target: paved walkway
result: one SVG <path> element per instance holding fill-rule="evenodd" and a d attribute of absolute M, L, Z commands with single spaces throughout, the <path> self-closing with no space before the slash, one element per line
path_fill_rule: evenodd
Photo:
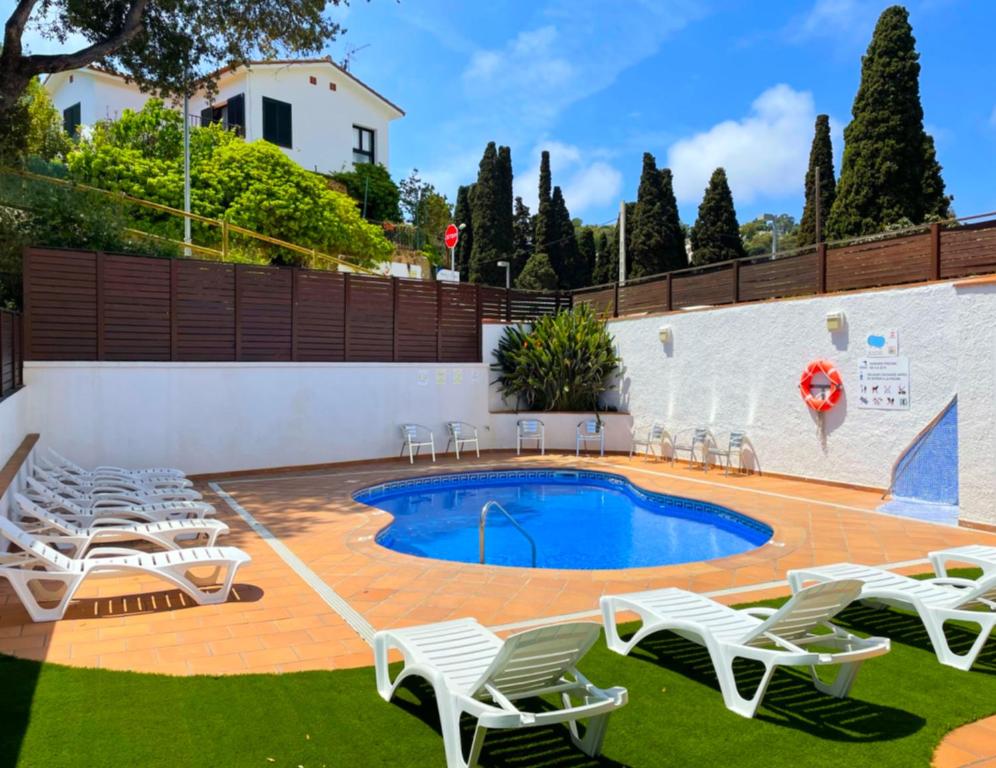
<path fill-rule="evenodd" d="M 501 631 L 565 616 L 595 616 L 600 595 L 673 585 L 712 594 L 729 603 L 786 593 L 783 576 L 787 569 L 846 560 L 872 564 L 907 564 L 907 571 L 925 571 L 921 558 L 932 549 L 983 540 L 996 542 L 996 535 L 933 525 L 870 512 L 881 502 L 877 493 L 768 477 L 730 477 L 636 459 L 490 455 L 480 460 L 416 464 L 388 461 L 314 472 L 220 480 L 207 494 L 233 531 L 224 543 L 245 549 L 254 560 L 240 571 L 231 601 L 219 606 L 194 607 L 177 591 L 164 591 L 160 581 L 134 578 L 97 581 L 87 586 L 62 622 L 32 624 L 5 582 L 0 582 L 0 652 L 73 665 L 179 674 L 266 672 L 363 666 L 372 663 L 368 642 L 372 630 L 471 615 Z M 361 487 L 396 478 L 471 467 L 576 466 L 620 472 L 646 488 L 723 504 L 767 522 L 774 530 L 773 541 L 751 552 L 708 562 L 620 571 L 539 571 L 433 561 L 389 551 L 374 543 L 373 536 L 390 521 L 386 513 L 352 501 L 352 493 Z"/>
<path fill-rule="evenodd" d="M 996 768 L 996 715 L 959 728 L 949 733 L 942 741 L 935 753 L 933 759 L 933 768 Z"/>

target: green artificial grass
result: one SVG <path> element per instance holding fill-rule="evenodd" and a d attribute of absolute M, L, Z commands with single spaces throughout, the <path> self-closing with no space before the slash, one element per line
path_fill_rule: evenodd
<path fill-rule="evenodd" d="M 852 605 L 837 622 L 863 634 L 887 635 L 893 639 L 893 652 L 864 664 L 849 699 L 837 700 L 816 692 L 804 671 L 777 672 L 757 718 L 748 721 L 725 709 L 704 649 L 667 634 L 649 638 L 627 659 L 612 653 L 600 642 L 580 667 L 597 684 L 626 686 L 631 702 L 612 717 L 601 759 L 589 759 L 572 747 L 563 728 L 490 733 L 482 762 L 485 766 L 738 766 L 791 767 L 926 766 L 943 735 L 956 727 L 996 712 L 996 642 L 990 642 L 971 673 L 960 672 L 937 663 L 919 621 L 912 615 Z M 431 688 L 415 683 L 389 705 L 376 695 L 372 668 L 331 672 L 186 678 L 73 668 L 0 657 L 0 767 L 119 766 L 304 766 L 442 766 L 443 750 Z M 954 626 L 951 637 L 967 644 L 969 634 Z"/>

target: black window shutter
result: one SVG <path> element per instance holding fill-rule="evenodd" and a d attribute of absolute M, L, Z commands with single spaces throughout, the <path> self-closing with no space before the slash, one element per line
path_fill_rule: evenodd
<path fill-rule="evenodd" d="M 207 127 L 212 123 L 213 119 L 213 107 L 209 106 L 201 110 L 200 115 L 200 123 L 201 127 Z"/>
<path fill-rule="evenodd" d="M 240 94 L 229 98 L 227 106 L 227 120 L 229 129 L 235 128 L 239 136 L 245 136 L 245 110 L 244 95 Z"/>
<path fill-rule="evenodd" d="M 263 96 L 263 138 L 279 146 L 290 148 L 292 144 L 291 104 Z"/>

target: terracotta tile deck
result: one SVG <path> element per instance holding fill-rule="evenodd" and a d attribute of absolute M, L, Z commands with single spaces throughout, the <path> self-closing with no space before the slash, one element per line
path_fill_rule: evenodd
<path fill-rule="evenodd" d="M 737 602 L 786 592 L 779 583 L 787 569 L 845 560 L 879 565 L 922 559 L 930 549 L 982 541 L 996 542 L 994 533 L 948 528 L 867 512 L 880 504 L 878 493 L 768 477 L 730 476 L 622 457 L 586 458 L 492 454 L 478 460 L 407 463 L 390 461 L 316 471 L 219 480 L 220 487 L 285 546 L 374 629 L 473 615 L 485 624 L 499 628 L 565 614 L 594 612 L 601 594 L 676 585 L 701 592 L 736 588 L 720 599 Z M 484 466 L 523 466 L 576 466 L 620 472 L 646 488 L 723 504 L 768 523 L 775 531 L 772 541 L 752 552 L 709 562 L 621 571 L 538 571 L 431 561 L 382 549 L 372 539 L 389 521 L 387 514 L 353 501 L 350 495 L 361 487 L 396 478 Z M 221 499 L 209 491 L 207 495 L 233 530 L 225 543 L 245 549 L 254 560 L 240 571 L 233 597 L 224 605 L 200 607 L 154 580 L 122 579 L 93 581 L 61 622 L 32 624 L 5 581 L 0 581 L 0 653 L 75 665 L 181 674 L 267 672 L 364 666 L 373 663 L 369 646 L 350 625 Z"/>
<path fill-rule="evenodd" d="M 944 738 L 933 756 L 933 768 L 996 768 L 996 715 L 959 728 L 951 732 Z"/>

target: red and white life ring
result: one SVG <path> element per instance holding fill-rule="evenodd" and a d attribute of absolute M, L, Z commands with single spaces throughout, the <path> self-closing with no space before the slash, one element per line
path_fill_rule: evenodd
<path fill-rule="evenodd" d="M 824 360 L 815 360 L 806 367 L 800 379 L 799 386 L 803 399 L 812 410 L 819 412 L 827 412 L 837 405 L 843 393 L 843 383 L 841 375 L 837 369 L 831 362 Z M 819 394 L 813 394 L 813 379 L 818 374 L 823 374 L 829 380 L 829 386 Z"/>

